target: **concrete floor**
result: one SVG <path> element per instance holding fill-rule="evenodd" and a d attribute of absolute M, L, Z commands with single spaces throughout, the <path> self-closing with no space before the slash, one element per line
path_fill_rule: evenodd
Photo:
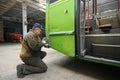
<path fill-rule="evenodd" d="M 42 50 L 46 51 L 48 54 L 44 59 L 45 62 L 48 66 L 48 71 L 46 73 L 38 74 L 33 74 L 29 75 L 22 79 L 18 79 L 16 75 L 16 65 L 20 63 L 22 63 L 19 57 L 19 53 L 21 48 L 21 45 L 19 44 L 11 43 L 8 43 L 4 44 L 0 44 L 0 80 L 120 80 L 120 68 L 115 67 L 101 64 L 93 63 L 92 62 L 84 61 L 69 57 L 62 54 L 52 49 L 47 49 L 43 48 Z"/>

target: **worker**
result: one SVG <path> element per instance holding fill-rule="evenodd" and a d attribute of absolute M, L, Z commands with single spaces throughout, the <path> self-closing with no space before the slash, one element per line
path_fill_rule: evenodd
<path fill-rule="evenodd" d="M 21 60 L 25 63 L 17 65 L 16 70 L 17 68 L 17 76 L 18 78 L 22 78 L 29 74 L 36 73 L 42 73 L 47 71 L 47 66 L 43 61 L 42 59 L 46 56 L 46 52 L 42 51 L 41 50 L 41 49 L 44 45 L 46 48 L 46 43 L 48 47 L 48 45 L 44 40 L 43 43 L 39 36 L 42 34 L 43 27 L 39 23 L 35 23 L 33 26 L 33 28 L 27 33 L 22 42 L 22 46 L 20 56 Z"/>

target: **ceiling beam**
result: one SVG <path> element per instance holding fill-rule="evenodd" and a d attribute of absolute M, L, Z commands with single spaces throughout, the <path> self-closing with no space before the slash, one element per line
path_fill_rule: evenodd
<path fill-rule="evenodd" d="M 4 4 L 0 4 L 1 9 L 0 10 L 3 10 L 0 12 L 0 15 L 2 15 L 14 6 L 16 4 L 16 0 L 9 0 L 9 1 L 0 1 L 1 3 L 4 3 Z M 5 4 L 5 5 L 4 5 Z"/>
<path fill-rule="evenodd" d="M 22 23 L 22 19 L 20 18 L 12 17 L 2 16 L 2 19 L 5 20 L 9 21 Z"/>
<path fill-rule="evenodd" d="M 34 8 L 43 12 L 46 12 L 46 8 L 45 5 L 44 5 L 40 3 L 35 2 L 31 0 L 17 0 L 17 1 L 22 3 L 25 2 L 26 2 L 27 6 L 33 7 Z"/>

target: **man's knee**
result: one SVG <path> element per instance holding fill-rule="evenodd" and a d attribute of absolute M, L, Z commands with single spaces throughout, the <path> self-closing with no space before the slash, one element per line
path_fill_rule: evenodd
<path fill-rule="evenodd" d="M 40 57 L 42 59 L 48 54 L 46 52 L 42 51 L 41 50 Z"/>
<path fill-rule="evenodd" d="M 44 51 L 42 51 L 42 54 L 45 56 L 48 54 Z"/>
<path fill-rule="evenodd" d="M 45 66 L 42 68 L 43 72 L 46 72 L 47 70 L 47 66 Z"/>

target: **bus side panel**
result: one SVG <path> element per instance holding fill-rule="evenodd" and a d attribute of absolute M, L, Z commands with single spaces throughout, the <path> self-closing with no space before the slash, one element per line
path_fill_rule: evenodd
<path fill-rule="evenodd" d="M 74 0 L 60 0 L 62 1 L 58 1 L 54 3 L 50 4 L 47 6 L 46 25 L 47 26 L 46 29 L 47 37 L 49 37 L 50 41 L 51 48 L 55 49 L 69 56 L 75 56 L 75 46 L 74 33 L 73 35 L 74 29 L 74 5 L 75 7 L 74 3 Z"/>

